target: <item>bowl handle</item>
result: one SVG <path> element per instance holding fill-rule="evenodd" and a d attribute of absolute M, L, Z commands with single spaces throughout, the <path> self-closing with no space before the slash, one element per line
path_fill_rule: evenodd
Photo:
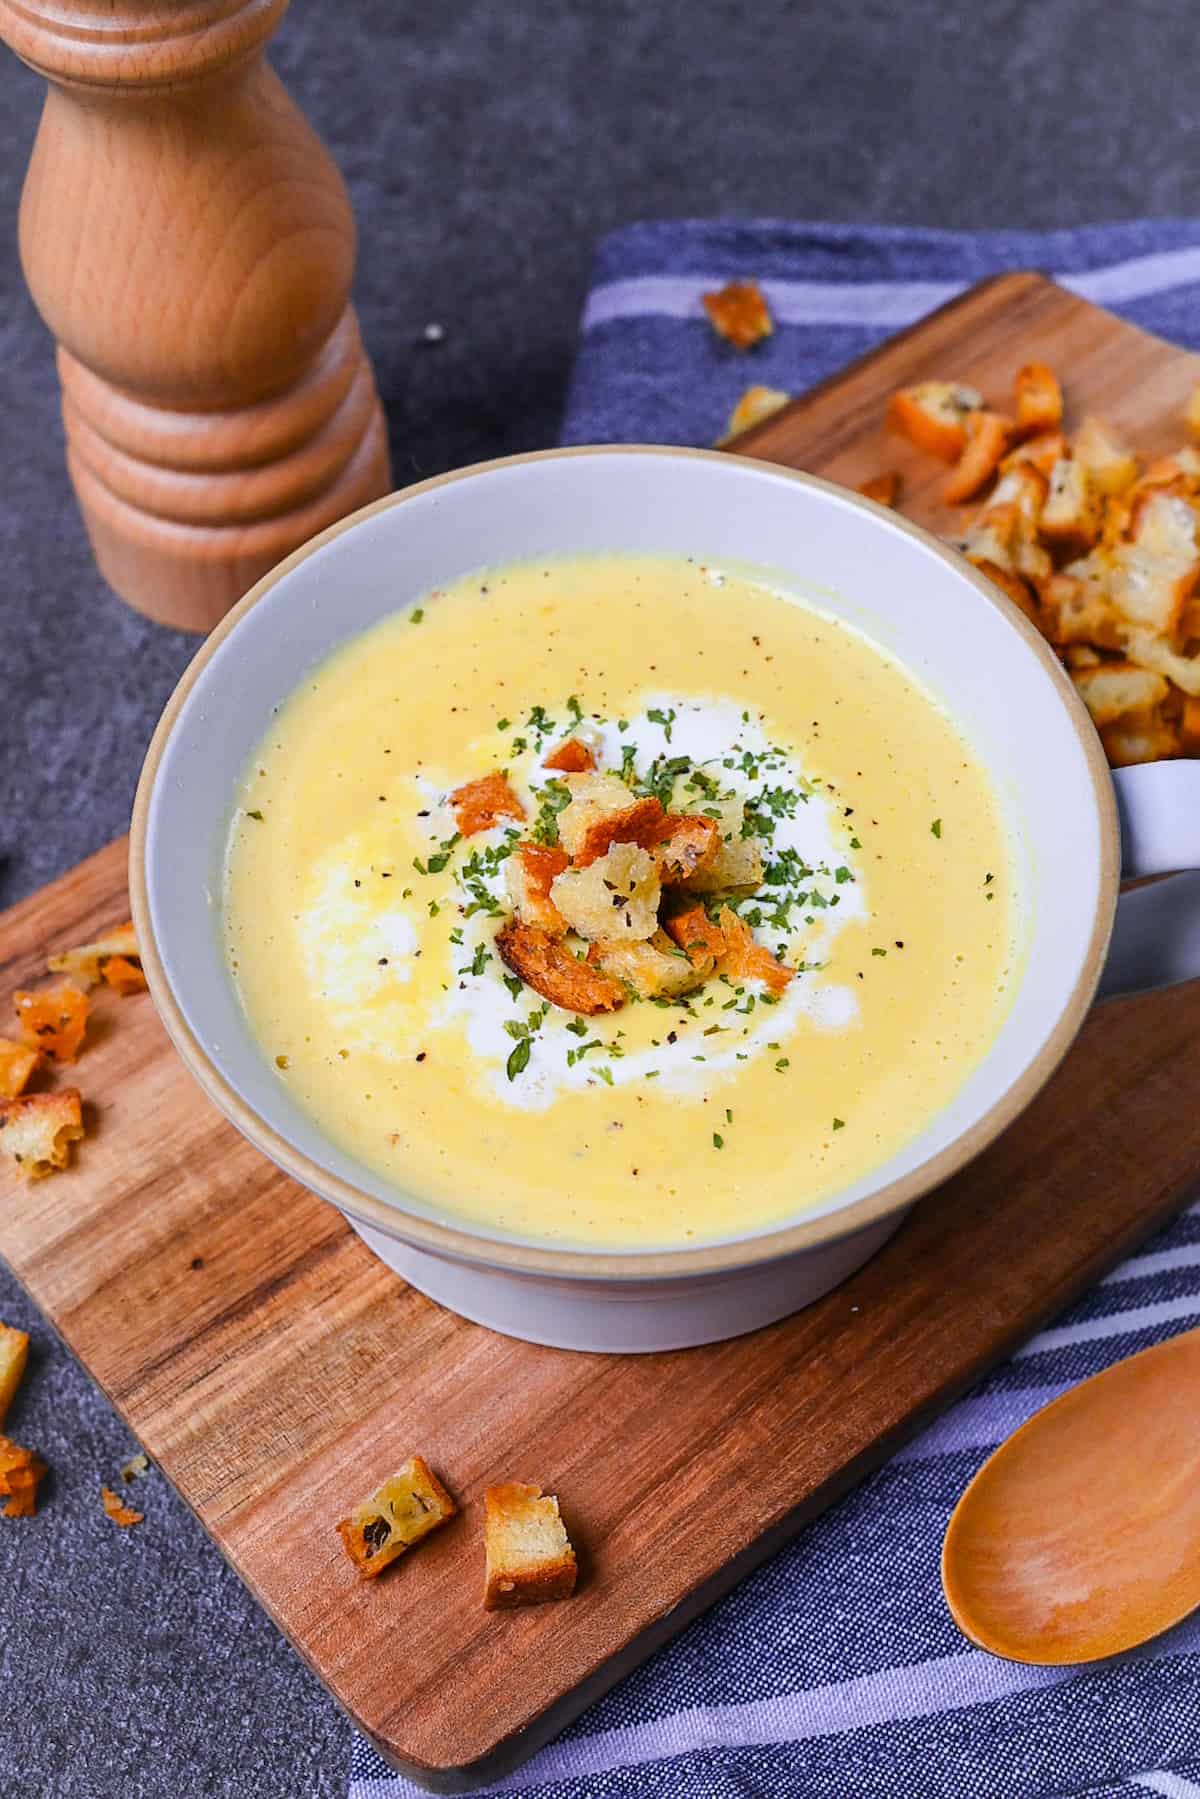
<path fill-rule="evenodd" d="M 1168 875 L 1172 877 L 1121 894 L 1110 949 L 1097 994 L 1102 999 L 1174 985 L 1200 976 L 1200 761 L 1171 761 L 1134 766 L 1113 771 L 1122 837 L 1122 879 Z"/>

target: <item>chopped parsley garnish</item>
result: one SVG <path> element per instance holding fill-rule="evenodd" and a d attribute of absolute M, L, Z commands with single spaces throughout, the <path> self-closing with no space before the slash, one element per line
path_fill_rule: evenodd
<path fill-rule="evenodd" d="M 932 834 L 935 838 L 940 839 L 942 835 L 942 821 L 940 817 L 933 821 L 930 828 Z"/>
<path fill-rule="evenodd" d="M 886 957 L 888 951 L 884 948 L 878 947 L 873 947 L 871 953 L 873 957 Z"/>
<path fill-rule="evenodd" d="M 506 717 L 498 720 L 496 728 L 501 731 L 506 731 L 511 728 L 511 721 Z"/>
<path fill-rule="evenodd" d="M 523 992 L 524 984 L 519 976 L 505 974 L 502 978 L 515 1003 L 519 1003 Z"/>
<path fill-rule="evenodd" d="M 671 807 L 676 779 L 680 776 L 689 772 L 692 766 L 689 758 L 679 757 L 669 759 L 658 757 L 652 762 L 646 778 L 635 785 L 639 793 L 657 798 L 665 810 Z"/>
<path fill-rule="evenodd" d="M 781 1057 L 775 1061 L 775 1071 L 781 1072 L 787 1069 L 790 1065 L 789 1057 Z"/>
<path fill-rule="evenodd" d="M 509 1082 L 513 1081 L 528 1066 L 531 1050 L 531 1042 L 529 1037 L 525 1036 L 518 1041 L 509 1055 L 506 1062 L 506 1072 Z"/>
<path fill-rule="evenodd" d="M 426 868 L 422 869 L 418 860 L 414 859 L 414 866 L 422 873 L 434 874 L 442 872 L 449 864 L 453 850 L 461 839 L 460 834 L 456 833 L 450 838 L 442 841 L 438 853 L 429 856 Z"/>
<path fill-rule="evenodd" d="M 411 612 L 410 617 L 410 622 L 415 625 L 421 623 L 425 615 L 423 608 L 418 607 Z"/>
<path fill-rule="evenodd" d="M 252 809 L 247 812 L 246 816 L 260 822 L 264 821 L 264 815 L 262 811 L 258 809 Z"/>
<path fill-rule="evenodd" d="M 532 840 L 539 844 L 553 846 L 559 843 L 557 816 L 571 802 L 571 792 L 562 781 L 550 780 L 542 788 L 534 791 L 539 800 L 539 811 L 531 831 Z"/>
<path fill-rule="evenodd" d="M 677 715 L 675 709 L 670 707 L 666 712 L 655 707 L 647 710 L 646 716 L 650 721 L 658 724 L 663 728 L 665 740 L 670 743 L 672 739 L 672 727 Z"/>
<path fill-rule="evenodd" d="M 531 708 L 529 716 L 526 722 L 525 728 L 538 733 L 543 736 L 552 735 L 556 729 L 555 721 L 547 716 L 542 706 L 538 705 Z"/>
<path fill-rule="evenodd" d="M 832 1130 L 837 1131 L 843 1129 L 846 1121 L 836 1117 L 832 1120 Z"/>
<path fill-rule="evenodd" d="M 584 714 L 577 695 L 570 695 L 566 703 L 567 710 L 571 717 L 572 723 L 576 726 L 582 722 Z"/>
<path fill-rule="evenodd" d="M 712 1138 L 713 1145 L 718 1151 L 724 1148 L 724 1138 L 718 1133 L 713 1131 Z"/>

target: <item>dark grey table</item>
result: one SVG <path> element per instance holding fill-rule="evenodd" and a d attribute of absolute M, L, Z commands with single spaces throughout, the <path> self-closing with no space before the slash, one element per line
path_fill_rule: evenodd
<path fill-rule="evenodd" d="M 276 40 L 274 62 L 333 150 L 350 184 L 362 235 L 356 296 L 389 418 L 398 483 L 483 457 L 552 443 L 594 238 L 629 218 L 731 212 L 965 226 L 1049 226 L 1187 210 L 1194 205 L 1195 15 L 1193 0 L 1102 8 L 1093 0 L 906 0 L 843 0 L 836 7 L 739 0 L 447 0 L 435 7 L 399 7 L 390 0 L 301 1 Z M 346 1724 L 157 1475 L 143 1485 L 148 1522 L 124 1534 L 103 1518 L 95 1493 L 135 1448 L 103 1400 L 0 1269 L 0 1317 L 30 1329 L 38 1347 L 11 1427 L 43 1450 L 55 1471 L 39 1526 L 0 1524 L 0 1785 L 36 1799 L 320 1799 L 345 1792 L 349 1741 Z M 10 61 L 0 78 L 0 903 L 17 900 L 123 830 L 151 726 L 195 643 L 137 618 L 104 589 L 93 569 L 64 471 L 50 344 L 24 292 L 14 251 L 18 196 L 41 101 L 41 83 Z M 435 318 L 447 331 L 439 348 L 419 348 L 420 328 Z"/>

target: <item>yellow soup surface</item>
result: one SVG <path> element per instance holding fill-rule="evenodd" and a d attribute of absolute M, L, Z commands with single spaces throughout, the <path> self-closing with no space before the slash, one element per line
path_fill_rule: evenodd
<path fill-rule="evenodd" d="M 509 566 L 465 578 L 344 645 L 279 709 L 244 775 L 228 843 L 224 919 L 230 966 L 253 1030 L 278 1078 L 339 1146 L 449 1220 L 538 1241 L 595 1247 L 691 1244 L 764 1229 L 800 1214 L 881 1164 L 933 1119 L 987 1052 L 1008 1004 L 1019 910 L 1005 825 L 992 784 L 953 720 L 896 662 L 854 629 L 751 578 L 684 559 L 603 557 Z M 509 863 L 518 842 L 553 843 L 586 775 L 548 772 L 543 763 L 569 736 L 584 744 L 600 768 L 672 810 L 712 819 L 751 891 L 695 898 L 716 917 L 725 901 L 785 971 L 771 981 L 717 968 L 685 996 L 628 999 L 614 1010 L 584 1017 L 549 1003 L 504 964 L 496 940 L 512 913 Z M 500 769 L 522 814 L 465 835 L 451 793 Z M 559 945 L 581 957 L 589 946 L 572 932 Z M 618 930 L 645 930 L 631 911 Z"/>

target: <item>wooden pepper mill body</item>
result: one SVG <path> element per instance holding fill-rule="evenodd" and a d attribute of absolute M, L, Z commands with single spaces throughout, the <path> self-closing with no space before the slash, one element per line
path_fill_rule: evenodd
<path fill-rule="evenodd" d="M 390 488 L 386 434 L 374 382 L 348 298 L 356 247 L 353 215 L 337 169 L 261 54 L 287 0 L 74 0 L 68 15 L 49 0 L 0 0 L 0 35 L 50 83 L 19 214 L 21 255 L 31 294 L 57 341 L 68 463 L 101 572 L 137 610 L 170 625 L 206 631 L 262 573 L 314 533 Z"/>

